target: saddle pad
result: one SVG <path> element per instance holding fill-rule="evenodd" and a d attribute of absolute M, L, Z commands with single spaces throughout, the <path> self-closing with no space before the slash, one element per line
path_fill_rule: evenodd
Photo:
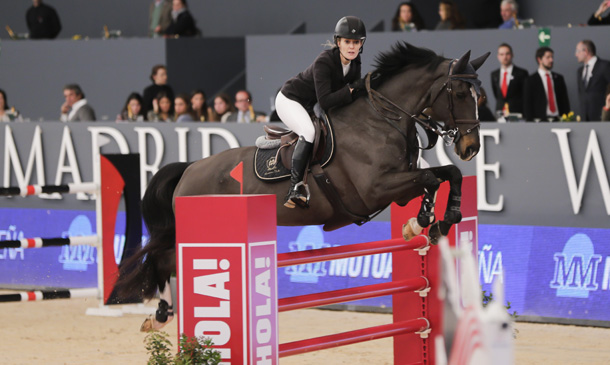
<path fill-rule="evenodd" d="M 270 149 L 265 149 L 257 148 L 254 157 L 254 168 L 257 178 L 264 181 L 276 181 L 286 179 L 290 177 L 290 170 L 285 167 L 281 162 L 281 158 L 278 152 L 280 147 Z M 327 116 L 324 117 L 324 123 L 328 131 L 324 142 L 326 145 L 324 155 L 320 161 L 312 161 L 310 164 L 318 162 L 323 167 L 329 163 L 334 153 L 334 134 L 331 123 Z"/>

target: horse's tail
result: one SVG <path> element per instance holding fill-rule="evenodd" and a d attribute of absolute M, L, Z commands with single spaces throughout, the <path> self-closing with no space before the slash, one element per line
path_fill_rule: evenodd
<path fill-rule="evenodd" d="M 127 298 L 136 295 L 149 299 L 155 295 L 158 287 L 162 290 L 172 274 L 175 270 L 175 218 L 173 210 L 173 193 L 184 172 L 190 163 L 172 163 L 161 168 L 152 178 L 147 188 L 142 201 L 143 218 L 150 236 L 148 243 L 133 255 L 121 263 L 117 285 L 119 296 Z"/>

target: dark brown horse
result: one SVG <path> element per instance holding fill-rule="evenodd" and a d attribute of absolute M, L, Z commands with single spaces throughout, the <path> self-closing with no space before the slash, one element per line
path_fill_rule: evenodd
<path fill-rule="evenodd" d="M 437 229 L 440 234 L 446 233 L 451 225 L 460 221 L 459 200 L 461 193 L 461 174 L 455 166 L 418 169 L 417 164 L 419 146 L 417 140 L 416 123 L 422 123 L 424 127 L 442 136 L 446 143 L 454 143 L 456 154 L 463 160 L 471 160 L 480 148 L 476 100 L 479 82 L 475 72 L 487 58 L 488 54 L 470 62 L 470 51 L 457 60 L 446 59 L 429 50 L 415 47 L 405 43 L 398 43 L 388 52 L 377 56 L 376 70 L 372 74 L 369 92 L 348 105 L 330 110 L 329 114 L 335 134 L 335 153 L 331 162 L 324 169 L 337 190 L 345 208 L 358 216 L 367 216 L 385 208 L 393 201 L 403 206 L 412 199 L 425 193 L 425 198 L 417 222 L 424 227 L 432 223 L 433 197 L 441 181 L 449 180 L 451 184 L 450 205 L 444 219 Z M 334 229 L 354 223 L 354 218 L 331 204 L 317 184 L 310 180 L 311 198 L 309 209 L 283 207 L 283 197 L 289 187 L 289 181 L 265 182 L 258 179 L 253 171 L 255 146 L 228 150 L 211 157 L 191 163 L 177 163 L 164 166 L 152 179 L 143 198 L 144 219 L 150 234 L 149 244 L 122 266 L 119 287 L 123 293 L 141 292 L 144 297 L 151 298 L 159 286 L 162 290 L 175 268 L 175 230 L 173 203 L 175 197 L 208 194 L 240 194 L 240 185 L 229 174 L 239 163 L 243 162 L 243 194 L 277 194 L 277 225 L 324 225 L 325 230 Z M 442 128 L 435 121 L 418 119 L 425 109 L 431 109 L 435 120 L 444 121 Z"/>

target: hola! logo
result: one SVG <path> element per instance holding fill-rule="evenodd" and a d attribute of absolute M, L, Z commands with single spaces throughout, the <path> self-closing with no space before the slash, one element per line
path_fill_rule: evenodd
<path fill-rule="evenodd" d="M 550 284 L 550 288 L 556 289 L 556 297 L 589 298 L 589 291 L 594 291 L 598 289 L 597 276 L 598 266 L 602 260 L 602 256 L 594 253 L 594 246 L 592 240 L 585 234 L 579 233 L 572 236 L 565 245 L 562 252 L 556 253 L 554 255 L 555 266 L 553 278 Z"/>
<path fill-rule="evenodd" d="M 227 363 L 242 363 L 244 359 L 244 339 L 246 311 L 241 284 L 245 254 L 243 246 L 226 244 L 221 247 L 200 246 L 186 244 L 180 246 L 181 263 L 180 274 L 184 278 L 180 291 L 180 326 L 179 330 L 189 336 L 208 337 L 212 339 L 215 349 L 219 351 L 223 360 Z"/>

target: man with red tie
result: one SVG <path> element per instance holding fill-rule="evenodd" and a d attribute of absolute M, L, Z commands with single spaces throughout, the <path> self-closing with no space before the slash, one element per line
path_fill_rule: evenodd
<path fill-rule="evenodd" d="M 553 59 L 554 53 L 552 49 L 548 47 L 541 47 L 536 52 L 536 59 L 539 66 L 537 71 L 528 77 L 525 82 L 524 91 L 524 116 L 526 121 L 558 121 L 561 115 L 569 113 L 570 109 L 569 101 L 566 84 L 562 75 L 551 71 L 553 67 Z"/>
<path fill-rule="evenodd" d="M 525 80 L 528 76 L 528 72 L 524 69 L 520 68 L 513 64 L 513 51 L 511 46 L 506 43 L 502 43 L 498 48 L 497 57 L 501 67 L 491 73 L 492 90 L 496 100 L 495 111 L 506 111 L 506 107 L 510 113 L 523 113 L 523 88 Z"/>

